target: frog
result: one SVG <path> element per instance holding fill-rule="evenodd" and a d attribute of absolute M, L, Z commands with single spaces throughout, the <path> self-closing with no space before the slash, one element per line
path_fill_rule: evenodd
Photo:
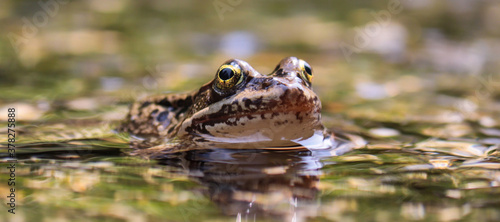
<path fill-rule="evenodd" d="M 299 147 L 304 148 L 327 148 L 333 146 L 333 134 L 327 131 L 321 122 L 321 114 L 322 106 L 319 98 L 312 88 L 314 76 L 312 67 L 304 60 L 294 57 L 286 57 L 280 61 L 270 74 L 261 74 L 246 62 L 238 59 L 230 59 L 223 63 L 217 70 L 213 79 L 193 92 L 182 94 L 167 94 L 150 96 L 133 103 L 123 124 L 119 127 L 120 131 L 128 133 L 139 138 L 171 143 L 175 141 L 189 142 L 197 147 L 213 147 L 243 149 L 294 149 Z"/>

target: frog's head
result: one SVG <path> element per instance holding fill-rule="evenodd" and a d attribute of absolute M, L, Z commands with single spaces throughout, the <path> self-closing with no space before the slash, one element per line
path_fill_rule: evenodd
<path fill-rule="evenodd" d="M 228 60 L 217 70 L 214 80 L 203 86 L 193 99 L 193 105 L 187 114 L 183 122 L 176 127 L 177 136 L 194 135 L 200 136 L 205 141 L 237 143 L 259 142 L 273 146 L 287 146 L 310 138 L 323 129 L 320 120 L 321 103 L 318 97 L 312 90 L 313 71 L 309 64 L 302 60 L 295 57 L 287 57 L 280 62 L 272 73 L 268 75 L 262 75 L 255 70 L 246 62 L 236 59 Z"/>

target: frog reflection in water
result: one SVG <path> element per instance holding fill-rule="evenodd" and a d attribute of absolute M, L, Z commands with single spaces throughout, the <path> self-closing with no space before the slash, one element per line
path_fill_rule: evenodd
<path fill-rule="evenodd" d="M 197 147 L 204 146 L 228 148 L 264 148 L 287 149 L 297 147 L 304 147 L 309 148 L 320 147 L 324 148 L 331 147 L 333 139 L 325 130 L 321 122 L 321 103 L 318 97 L 312 90 L 313 71 L 309 63 L 295 57 L 287 57 L 280 61 L 272 73 L 268 75 L 260 74 L 244 61 L 236 59 L 226 61 L 217 71 L 214 79 L 193 93 L 180 95 L 162 95 L 149 97 L 133 104 L 125 122 L 119 129 L 143 138 L 155 138 L 159 141 L 190 141 L 195 143 Z"/>
<path fill-rule="evenodd" d="M 225 215 L 236 216 L 236 221 L 249 221 L 249 217 L 259 221 L 307 221 L 307 217 L 316 214 L 319 206 L 319 202 L 316 198 L 319 192 L 320 170 L 324 164 L 320 160 L 329 156 L 329 150 L 278 150 L 271 152 L 266 150 L 207 149 L 203 150 L 192 150 L 158 160 L 159 164 L 173 167 L 171 172 L 182 173 L 205 188 L 195 187 L 192 191 L 205 194 Z M 195 207 L 191 212 L 198 212 Z"/>

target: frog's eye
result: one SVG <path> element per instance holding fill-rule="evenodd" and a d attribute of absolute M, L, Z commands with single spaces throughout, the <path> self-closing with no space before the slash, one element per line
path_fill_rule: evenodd
<path fill-rule="evenodd" d="M 308 83 L 309 84 L 313 83 L 312 82 L 313 77 L 312 70 L 311 66 L 306 62 L 304 60 L 300 60 L 299 63 L 301 71 L 300 75 L 302 79 Z"/>
<path fill-rule="evenodd" d="M 227 90 L 232 88 L 238 84 L 242 82 L 243 78 L 240 67 L 238 66 L 232 65 L 226 64 L 228 65 L 222 65 L 217 72 L 216 77 L 215 86 L 220 90 Z"/>

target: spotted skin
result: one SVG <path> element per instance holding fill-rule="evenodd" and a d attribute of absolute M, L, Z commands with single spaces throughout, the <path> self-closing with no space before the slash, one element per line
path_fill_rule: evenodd
<path fill-rule="evenodd" d="M 192 104 L 192 95 L 188 94 L 184 94 L 182 95 L 163 95 L 151 96 L 137 102 L 132 105 L 124 123 L 119 127 L 119 131 L 125 131 L 137 136 L 144 137 L 154 137 L 165 136 L 169 129 L 172 129 L 174 125 L 178 124 L 180 119 L 182 119 L 186 111 Z"/>
<path fill-rule="evenodd" d="M 133 104 L 125 121 L 119 129 L 137 136 L 151 138 L 160 138 L 167 140 L 174 138 L 202 141 L 230 143 L 243 142 L 262 142 L 258 145 L 269 146 L 286 146 L 293 145 L 295 141 L 309 138 L 319 131 L 325 130 L 321 123 L 321 103 L 317 95 L 312 91 L 311 84 L 305 76 L 304 61 L 294 57 L 287 57 L 280 62 L 272 73 L 268 75 L 261 74 L 256 71 L 247 63 L 241 60 L 234 59 L 226 61 L 223 65 L 233 65 L 240 68 L 242 76 L 240 83 L 222 92 L 217 87 L 218 76 L 193 93 L 181 95 L 161 95 L 148 97 Z M 308 72 L 312 72 L 309 66 Z"/>

